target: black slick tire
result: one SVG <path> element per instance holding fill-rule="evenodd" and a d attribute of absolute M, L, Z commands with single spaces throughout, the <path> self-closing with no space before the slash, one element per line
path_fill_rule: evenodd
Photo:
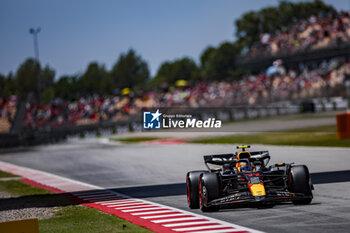
<path fill-rule="evenodd" d="M 305 198 L 299 200 L 295 200 L 294 199 L 293 204 L 298 205 L 305 205 L 310 204 L 313 198 L 313 194 L 312 193 L 310 176 L 308 168 L 304 165 L 299 165 L 291 167 L 290 174 L 290 183 L 291 191 L 295 193 L 299 193 L 304 194 Z"/>
<path fill-rule="evenodd" d="M 186 176 L 186 186 L 187 200 L 189 208 L 194 209 L 198 209 L 199 207 L 199 176 L 204 173 L 208 173 L 208 171 L 190 171 L 192 172 L 188 172 Z"/>
<path fill-rule="evenodd" d="M 221 207 L 217 205 L 213 206 L 208 206 L 208 203 L 213 200 L 219 198 L 221 195 L 220 184 L 218 175 L 213 173 L 204 173 L 206 174 L 201 174 L 199 178 L 199 204 L 200 208 L 203 212 L 207 212 L 218 211 Z"/>

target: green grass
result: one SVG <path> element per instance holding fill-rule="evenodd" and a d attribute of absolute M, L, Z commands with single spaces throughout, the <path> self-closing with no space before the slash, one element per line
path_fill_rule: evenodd
<path fill-rule="evenodd" d="M 137 143 L 142 142 L 156 140 L 160 138 L 154 137 L 132 137 L 130 138 L 110 138 L 110 140 L 123 142 L 126 143 Z"/>
<path fill-rule="evenodd" d="M 59 207 L 59 211 L 55 212 L 54 216 L 48 219 L 39 220 L 39 226 L 40 232 L 54 233 L 58 233 L 62 232 L 67 233 L 71 232 L 78 233 L 85 233 L 106 232 L 110 233 L 123 232 L 129 233 L 136 232 L 146 233 L 151 231 L 140 226 L 133 224 L 115 216 L 101 212 L 101 211 L 89 207 L 72 204 L 69 200 L 60 195 L 51 193 L 51 192 L 33 186 L 25 183 L 19 180 L 11 180 L 9 181 L 0 181 L 0 191 L 4 191 L 16 196 L 16 200 L 8 200 L 4 199 L 0 201 L 4 204 L 7 201 L 16 201 L 15 205 L 23 206 L 32 206 Z"/>
<path fill-rule="evenodd" d="M 11 180 L 7 181 L 1 181 L 0 184 L 0 190 L 6 191 L 7 192 L 13 195 L 18 196 L 38 195 L 47 194 L 52 194 L 49 191 L 39 188 L 33 186 L 25 183 L 19 180 Z"/>
<path fill-rule="evenodd" d="M 151 231 L 139 226 L 133 224 L 109 214 L 104 213 L 92 208 L 81 206 L 69 206 L 64 208 L 49 219 L 39 221 L 40 231 L 42 233 L 46 232 L 49 233 L 55 232 L 56 233 L 64 232 L 65 233 L 79 233 L 106 232 L 110 233 L 123 232 L 127 232 L 131 233 L 138 232 L 151 232 Z"/>
<path fill-rule="evenodd" d="M 254 134 L 246 135 L 237 135 L 226 137 L 221 137 L 204 139 L 200 139 L 191 141 L 193 143 L 208 143 L 218 144 L 222 143 L 233 144 L 256 144 L 279 145 L 304 146 L 315 146 L 338 147 L 350 147 L 350 139 L 346 139 L 340 140 L 337 139 L 336 126 L 331 124 L 330 126 L 314 127 L 307 128 L 300 130 L 287 131 L 283 132 L 270 132 Z"/>
<path fill-rule="evenodd" d="M 18 177 L 17 175 L 11 174 L 0 170 L 0 178 L 5 178 Z"/>

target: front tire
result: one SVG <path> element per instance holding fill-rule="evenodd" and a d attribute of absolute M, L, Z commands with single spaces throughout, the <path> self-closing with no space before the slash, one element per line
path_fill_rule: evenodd
<path fill-rule="evenodd" d="M 208 203 L 213 200 L 219 198 L 221 195 L 220 185 L 219 178 L 217 174 L 209 173 L 205 173 L 207 174 L 201 174 L 199 178 L 199 202 L 200 208 L 203 212 L 207 212 L 218 211 L 220 207 L 221 206 L 208 206 Z"/>
<path fill-rule="evenodd" d="M 304 194 L 305 198 L 299 200 L 295 200 L 294 199 L 293 204 L 298 205 L 305 205 L 310 204 L 313 198 L 313 196 L 311 186 L 311 180 L 308 168 L 304 165 L 297 165 L 299 166 L 295 166 L 291 167 L 290 174 L 290 181 L 291 191 L 295 193 L 300 193 Z"/>
<path fill-rule="evenodd" d="M 194 209 L 198 209 L 199 207 L 199 194 L 198 196 L 199 190 L 199 176 L 204 173 L 208 173 L 208 171 L 190 171 L 192 172 L 188 172 L 186 176 L 186 182 L 187 200 L 189 208 Z"/>

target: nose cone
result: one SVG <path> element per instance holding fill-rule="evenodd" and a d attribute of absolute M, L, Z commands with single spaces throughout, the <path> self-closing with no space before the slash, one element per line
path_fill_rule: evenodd
<path fill-rule="evenodd" d="M 267 195 L 266 194 L 264 185 L 262 183 L 260 184 L 251 184 L 250 183 L 249 188 L 251 192 L 254 197 L 263 196 Z"/>

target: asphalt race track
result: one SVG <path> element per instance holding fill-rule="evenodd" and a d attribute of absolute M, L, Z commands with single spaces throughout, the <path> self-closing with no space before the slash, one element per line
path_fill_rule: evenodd
<path fill-rule="evenodd" d="M 35 147 L 21 151 L 5 152 L 0 155 L 0 160 L 48 172 L 92 184 L 112 189 L 133 196 L 182 209 L 188 210 L 185 193 L 185 175 L 188 170 L 204 170 L 202 155 L 206 154 L 225 153 L 233 151 L 233 145 L 210 145 L 188 144 L 171 145 L 127 144 L 116 144 L 95 140 L 72 140 L 65 143 Z M 309 167 L 315 187 L 314 199 L 311 205 L 305 206 L 295 206 L 291 204 L 285 204 L 263 209 L 247 208 L 225 209 L 215 213 L 205 213 L 204 215 L 240 225 L 267 232 L 350 232 L 350 149 L 267 146 L 252 146 L 257 150 L 269 150 L 272 157 L 271 164 L 277 162 L 294 162 L 298 164 L 305 164 Z M 192 212 L 203 214 L 198 209 Z"/>

